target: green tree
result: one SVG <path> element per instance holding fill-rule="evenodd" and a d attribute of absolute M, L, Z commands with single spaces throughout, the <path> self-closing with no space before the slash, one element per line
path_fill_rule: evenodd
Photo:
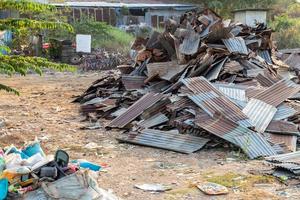
<path fill-rule="evenodd" d="M 20 31 L 29 30 L 33 33 L 37 34 L 43 30 L 64 29 L 72 32 L 73 28 L 69 24 L 57 21 L 41 20 L 35 20 L 32 16 L 36 14 L 41 13 L 48 11 L 55 12 L 56 8 L 53 6 L 37 3 L 27 0 L 0 0 L 0 11 L 11 10 L 17 11 L 20 15 L 25 17 L 0 19 L 0 31 L 6 30 L 10 30 L 17 36 Z M 10 76 L 16 73 L 18 73 L 22 75 L 26 75 L 29 70 L 32 70 L 39 74 L 42 74 L 42 68 L 50 68 L 58 70 L 74 69 L 68 65 L 64 64 L 60 64 L 51 62 L 44 58 L 14 55 L 4 55 L 3 50 L 9 53 L 11 49 L 7 46 L 3 45 L 0 48 L 0 73 L 10 75 Z M 5 90 L 9 92 L 13 92 L 16 94 L 20 94 L 16 90 L 6 85 L 0 84 L 0 90 Z M 30 13 L 30 16 L 27 14 Z"/>

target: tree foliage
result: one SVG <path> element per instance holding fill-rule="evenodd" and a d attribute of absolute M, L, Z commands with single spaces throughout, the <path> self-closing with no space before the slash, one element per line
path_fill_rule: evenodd
<path fill-rule="evenodd" d="M 10 76 L 16 73 L 18 73 L 22 75 L 26 75 L 28 71 L 33 71 L 39 74 L 42 74 L 42 68 L 49 68 L 57 70 L 71 70 L 75 68 L 65 64 L 60 64 L 51 62 L 44 58 L 37 57 L 33 57 L 14 55 L 4 55 L 3 52 L 10 53 L 10 48 L 4 45 L 0 45 L 0 73 L 9 75 Z M 19 32 L 26 30 L 30 30 L 32 34 L 37 33 L 43 30 L 63 29 L 72 33 L 73 29 L 69 24 L 57 21 L 37 20 L 32 19 L 28 17 L 26 18 L 14 18 L 0 19 L 0 30 L 9 30 L 13 32 L 17 37 Z M 31 13 L 32 16 L 34 12 L 35 13 L 40 13 L 48 11 L 55 12 L 55 7 L 46 4 L 42 4 L 33 2 L 26 0 L 0 0 L 0 10 L 14 10 L 20 13 Z M 17 94 L 19 94 L 16 90 L 0 83 L 0 90 L 3 90 Z"/>
<path fill-rule="evenodd" d="M 275 16 L 273 21 L 271 22 L 271 26 L 275 31 L 275 40 L 277 41 L 277 45 L 279 49 L 288 48 L 299 48 L 300 46 L 300 4 L 295 2 L 291 4 L 287 7 L 286 11 L 278 16 Z"/>

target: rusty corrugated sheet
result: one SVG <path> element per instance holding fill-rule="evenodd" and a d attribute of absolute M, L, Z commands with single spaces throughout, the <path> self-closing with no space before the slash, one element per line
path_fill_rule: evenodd
<path fill-rule="evenodd" d="M 154 115 L 147 119 L 139 122 L 137 125 L 142 128 L 151 128 L 158 125 L 162 124 L 169 121 L 169 118 L 165 115 L 161 113 L 156 113 L 158 114 Z"/>
<path fill-rule="evenodd" d="M 242 148 L 249 157 L 252 158 L 269 155 L 275 155 L 276 153 L 272 147 L 266 141 L 262 136 L 249 129 L 239 125 L 229 120 L 222 116 L 212 118 L 206 114 L 197 114 L 196 117 L 195 124 L 200 127 L 207 131 L 232 143 Z M 250 146 L 247 151 L 245 147 L 249 144 L 247 138 L 251 139 L 250 140 Z M 238 138 L 238 140 L 235 139 Z"/>
<path fill-rule="evenodd" d="M 265 76 L 261 74 L 258 74 L 255 78 L 260 84 L 260 85 L 264 87 L 268 87 L 272 86 L 275 82 L 270 79 L 269 79 Z"/>
<path fill-rule="evenodd" d="M 259 133 L 263 133 L 266 129 L 273 118 L 276 112 L 277 112 L 277 108 L 262 101 L 257 99 L 252 98 L 247 104 L 245 108 L 243 108 L 243 113 L 247 115 L 251 121 L 251 123 L 255 126 L 255 130 L 259 132 Z"/>
<path fill-rule="evenodd" d="M 151 129 L 146 129 L 141 131 L 141 133 L 132 132 L 125 136 L 117 138 L 120 141 L 141 145 L 147 146 L 164 149 L 188 154 L 199 150 L 210 140 L 208 139 L 194 136 L 175 133 L 168 131 L 162 131 Z"/>
<path fill-rule="evenodd" d="M 292 152 L 296 151 L 297 141 L 297 136 L 293 135 L 285 135 L 269 133 L 264 133 L 264 135 L 267 139 L 269 141 L 274 144 L 283 144 L 286 153 L 287 152 Z"/>
<path fill-rule="evenodd" d="M 186 67 L 188 65 L 180 65 L 176 62 L 172 61 L 168 62 L 163 62 L 151 63 L 147 64 L 147 69 L 148 73 L 147 76 L 149 77 L 153 77 L 156 75 L 158 75 L 161 79 L 165 80 L 170 81 L 177 75 L 181 73 Z"/>
<path fill-rule="evenodd" d="M 133 120 L 140 115 L 141 115 L 143 111 L 156 103 L 162 99 L 164 95 L 159 93 L 147 93 L 141 98 L 128 108 L 126 112 L 122 114 L 110 122 L 109 127 L 115 127 L 122 128 L 124 127 Z"/>
<path fill-rule="evenodd" d="M 253 97 L 253 98 L 258 99 L 268 104 L 272 105 L 276 107 L 284 101 L 290 97 L 291 97 L 300 91 L 300 85 L 296 84 L 293 82 L 292 81 L 283 79 L 274 84 L 270 87 L 269 88 Z"/>
<path fill-rule="evenodd" d="M 143 76 L 131 76 L 123 75 L 122 78 L 122 82 L 124 85 L 127 91 L 128 90 L 142 89 L 145 84 L 144 85 L 144 81 L 145 81 L 147 77 Z"/>
<path fill-rule="evenodd" d="M 287 121 L 283 121 L 281 120 L 279 121 L 271 121 L 271 122 L 267 128 L 266 130 L 267 132 L 278 133 L 290 134 L 299 135 L 298 125 L 295 124 Z"/>
<path fill-rule="evenodd" d="M 229 119 L 235 122 L 246 127 L 252 126 L 251 122 L 245 114 L 241 111 L 239 107 L 222 94 L 222 93 L 203 77 L 197 77 L 193 78 L 183 79 L 182 81 L 189 89 L 195 93 L 195 95 L 189 95 L 189 98 L 200 107 L 208 113 L 212 118 L 215 114 L 219 113 L 225 116 Z"/>
<path fill-rule="evenodd" d="M 248 53 L 248 49 L 243 38 L 241 37 L 237 37 L 233 38 L 225 39 L 222 40 L 225 45 L 230 52 L 233 53 L 238 53 L 247 55 Z"/>

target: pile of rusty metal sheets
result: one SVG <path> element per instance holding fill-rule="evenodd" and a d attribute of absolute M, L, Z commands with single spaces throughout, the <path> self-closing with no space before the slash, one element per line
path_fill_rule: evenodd
<path fill-rule="evenodd" d="M 272 31 L 263 24 L 252 27 L 222 19 L 219 15 L 210 10 L 206 10 L 201 13 L 191 12 L 184 14 L 178 23 L 172 19 L 165 21 L 165 30 L 161 33 L 154 31 L 146 38 L 138 38 L 132 48 L 138 49 L 134 66 L 123 66 L 93 83 L 76 101 L 81 103 L 80 112 L 88 117 L 98 120 L 103 118 L 111 120 L 105 128 L 116 128 L 126 130 L 117 139 L 124 142 L 165 149 L 185 153 L 192 153 L 217 141 L 228 142 L 234 147 L 242 149 L 250 159 L 297 151 L 297 140 L 299 136 L 300 108 L 297 100 L 300 99 L 300 87 L 296 72 L 280 59 L 271 39 Z"/>

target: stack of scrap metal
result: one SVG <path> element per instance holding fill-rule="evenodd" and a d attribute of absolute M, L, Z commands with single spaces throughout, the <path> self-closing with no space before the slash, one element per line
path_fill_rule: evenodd
<path fill-rule="evenodd" d="M 184 14 L 178 22 L 170 19 L 165 22 L 165 30 L 162 34 L 155 31 L 147 38 L 139 39 L 132 45 L 138 50 L 134 66 L 125 67 L 97 81 L 81 96 L 76 101 L 82 103 L 81 112 L 87 115 L 94 113 L 99 118 L 113 119 L 106 127 L 127 130 L 117 139 L 124 142 L 166 149 L 184 153 L 190 153 L 198 150 L 205 146 L 209 140 L 217 140 L 226 141 L 243 150 L 251 159 L 261 157 L 296 151 L 299 133 L 298 124 L 300 122 L 299 107 L 296 100 L 300 98 L 300 86 L 294 72 L 282 61 L 276 57 L 277 53 L 271 38 L 272 30 L 260 23 L 255 27 L 251 27 L 238 23 L 234 23 L 229 20 L 224 20 L 210 9 L 200 13 L 193 12 Z"/>

